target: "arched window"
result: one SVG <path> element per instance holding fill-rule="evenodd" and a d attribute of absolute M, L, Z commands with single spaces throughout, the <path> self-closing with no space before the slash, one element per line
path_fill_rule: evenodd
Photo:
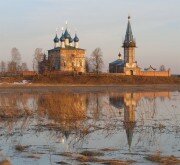
<path fill-rule="evenodd" d="M 130 70 L 130 75 L 133 75 L 133 70 Z"/>

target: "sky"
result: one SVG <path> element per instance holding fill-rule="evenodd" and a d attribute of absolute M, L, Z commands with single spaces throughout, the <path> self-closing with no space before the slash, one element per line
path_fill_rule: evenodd
<path fill-rule="evenodd" d="M 80 41 L 80 47 L 86 49 L 87 55 L 89 57 L 95 48 L 100 47 L 103 53 L 104 63 L 104 70 L 107 71 L 109 63 L 117 59 L 119 50 L 123 55 L 122 42 L 126 31 L 128 14 L 131 16 L 131 22 L 133 33 L 137 43 L 136 58 L 138 64 L 142 69 L 146 68 L 150 65 L 158 69 L 163 63 L 167 68 L 171 68 L 172 73 L 180 75 L 180 0 L 109 0 L 0 0 L 0 60 L 9 61 L 11 60 L 11 49 L 14 47 L 18 48 L 22 56 L 22 60 L 26 62 L 31 69 L 34 51 L 37 48 L 41 48 L 45 51 L 54 47 L 53 40 L 55 36 L 56 28 L 60 28 L 58 32 L 60 37 L 61 31 L 61 27 L 65 25 L 66 19 L 72 36 L 73 36 L 76 30 Z"/>

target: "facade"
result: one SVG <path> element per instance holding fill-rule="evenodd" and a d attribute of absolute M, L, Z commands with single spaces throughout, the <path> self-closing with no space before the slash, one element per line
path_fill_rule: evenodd
<path fill-rule="evenodd" d="M 74 38 L 73 40 L 68 30 L 68 28 L 65 28 L 67 29 L 63 32 L 62 33 L 61 37 L 59 39 L 57 33 L 54 39 L 54 48 L 50 50 L 48 50 L 48 56 L 44 55 L 44 59 L 39 63 L 39 73 L 43 73 L 47 71 L 52 71 L 73 72 L 83 73 L 86 71 L 85 62 L 85 49 L 83 49 L 79 48 L 79 39 L 76 33 Z"/>
<path fill-rule="evenodd" d="M 138 65 L 136 60 L 135 57 L 136 42 L 133 36 L 132 29 L 131 30 L 130 16 L 128 16 L 128 21 L 126 33 L 125 38 L 123 43 L 124 55 L 123 59 L 121 53 L 119 53 L 119 57 L 116 61 L 109 63 L 109 72 L 112 73 L 120 73 L 123 75 L 129 75 L 148 76 L 170 76 L 170 70 L 164 71 L 157 71 L 151 66 L 143 71 L 141 69 Z"/>

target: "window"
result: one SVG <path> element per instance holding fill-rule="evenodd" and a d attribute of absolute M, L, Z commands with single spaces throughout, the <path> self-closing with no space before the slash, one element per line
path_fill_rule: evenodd
<path fill-rule="evenodd" d="M 82 68 L 83 64 L 82 59 L 80 62 L 80 65 Z"/>

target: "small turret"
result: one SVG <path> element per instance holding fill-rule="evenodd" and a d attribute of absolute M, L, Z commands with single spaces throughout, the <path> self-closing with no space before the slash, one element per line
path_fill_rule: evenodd
<path fill-rule="evenodd" d="M 62 31 L 61 39 L 60 37 L 61 44 L 61 48 L 65 48 L 65 38 L 63 33 Z M 62 30 L 63 31 L 63 27 Z"/>
<path fill-rule="evenodd" d="M 59 39 L 57 35 L 57 32 L 56 35 L 54 39 L 54 46 L 55 48 L 59 47 Z"/>
<path fill-rule="evenodd" d="M 74 46 L 75 48 L 79 48 L 79 37 L 78 39 L 77 34 L 75 34 L 74 41 Z"/>
<path fill-rule="evenodd" d="M 122 61 L 122 56 L 120 52 L 119 52 L 118 56 L 120 61 L 121 59 Z"/>

